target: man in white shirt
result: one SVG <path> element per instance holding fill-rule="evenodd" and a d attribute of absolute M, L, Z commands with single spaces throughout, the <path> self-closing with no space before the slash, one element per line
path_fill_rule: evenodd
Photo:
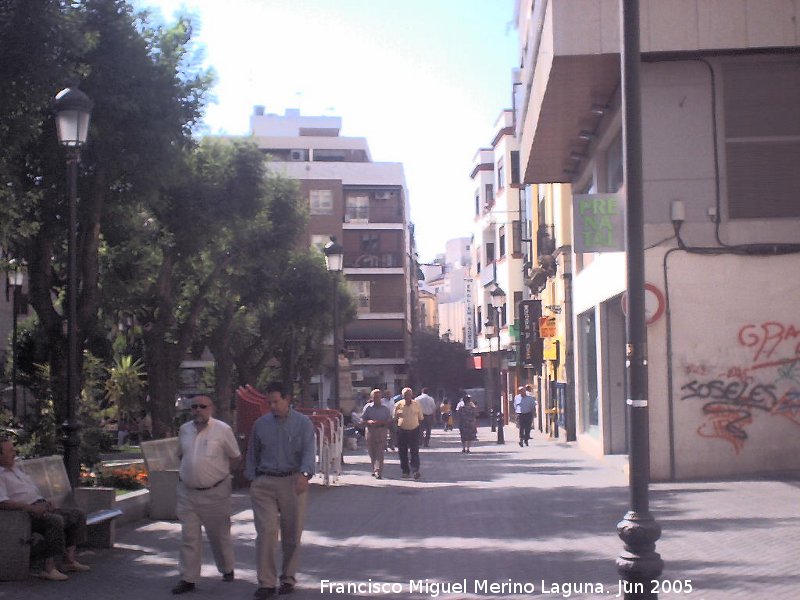
<path fill-rule="evenodd" d="M 536 400 L 531 393 L 530 395 L 524 386 L 519 386 L 517 394 L 514 399 L 514 406 L 519 432 L 519 447 L 528 446 L 531 434 L 531 429 Z"/>
<path fill-rule="evenodd" d="M 422 393 L 414 399 L 421 407 L 423 415 L 423 421 L 420 428 L 420 441 L 423 442 L 424 447 L 429 447 L 429 445 L 436 406 L 435 400 L 429 394 L 429 388 L 423 386 Z"/>
<path fill-rule="evenodd" d="M 181 578 L 179 582 L 172 590 L 172 594 L 180 594 L 194 590 L 200 578 L 202 559 L 202 528 L 204 528 L 212 550 L 217 568 L 223 576 L 223 581 L 230 582 L 234 580 L 234 556 L 230 533 L 231 523 L 231 468 L 237 465 L 241 457 L 237 442 L 229 425 L 222 421 L 212 418 L 213 402 L 208 396 L 195 396 L 191 402 L 192 420 L 182 425 L 179 431 L 179 454 L 181 458 L 178 489 L 177 513 L 182 529 L 179 570 Z"/>
<path fill-rule="evenodd" d="M 69 579 L 62 571 L 82 572 L 91 570 L 88 566 L 78 562 L 75 557 L 76 545 L 86 534 L 85 515 L 78 509 L 63 509 L 55 506 L 43 497 L 32 478 L 16 464 L 16 450 L 11 440 L 0 436 L 0 510 L 25 510 L 31 517 L 32 531 L 43 534 L 45 541 L 45 557 L 44 568 L 39 577 L 53 581 L 61 581 Z M 63 555 L 63 564 L 61 570 L 56 569 L 55 558 Z"/>

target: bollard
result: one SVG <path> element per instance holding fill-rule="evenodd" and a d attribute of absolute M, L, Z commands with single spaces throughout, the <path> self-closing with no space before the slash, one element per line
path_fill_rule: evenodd
<path fill-rule="evenodd" d="M 496 419 L 497 423 L 497 444 L 505 444 L 504 435 L 504 418 L 502 412 L 497 411 Z"/>
<path fill-rule="evenodd" d="M 495 432 L 496 430 L 496 413 L 494 408 L 489 409 L 489 419 L 491 428 L 491 432 Z"/>

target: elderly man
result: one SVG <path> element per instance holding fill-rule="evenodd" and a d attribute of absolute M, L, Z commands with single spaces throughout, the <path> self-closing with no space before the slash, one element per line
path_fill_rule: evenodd
<path fill-rule="evenodd" d="M 39 577 L 53 581 L 61 581 L 69 579 L 62 571 L 82 572 L 91 570 L 88 566 L 78 562 L 75 557 L 77 542 L 84 540 L 86 533 L 85 515 L 78 509 L 63 509 L 55 506 L 42 496 L 33 480 L 16 463 L 16 449 L 8 438 L 0 437 L 0 510 L 24 510 L 30 514 L 32 531 L 42 534 L 45 540 L 45 557 L 44 568 Z M 55 558 L 63 556 L 62 570 L 57 570 L 55 563 Z"/>
<path fill-rule="evenodd" d="M 398 427 L 398 450 L 403 478 L 409 478 L 412 469 L 414 479 L 420 479 L 420 469 L 419 446 L 420 439 L 419 428 L 423 418 L 423 413 L 421 407 L 413 398 L 413 390 L 407 387 L 402 389 L 402 399 L 395 404 L 393 411 L 393 417 Z"/>
<path fill-rule="evenodd" d="M 422 387 L 422 393 L 414 399 L 419 405 L 423 414 L 423 420 L 420 427 L 420 440 L 425 447 L 429 447 L 434 416 L 436 409 L 436 404 L 434 399 L 430 396 L 428 387 Z"/>
<path fill-rule="evenodd" d="M 382 402 L 382 391 L 378 389 L 373 389 L 370 395 L 371 401 L 365 405 L 362 415 L 362 420 L 366 429 L 366 440 L 373 471 L 372 476 L 382 480 L 382 473 L 387 442 L 387 428 L 391 420 L 391 408 Z"/>
<path fill-rule="evenodd" d="M 229 425 L 212 417 L 214 407 L 211 398 L 200 395 L 191 399 L 192 420 L 182 425 L 179 431 L 179 453 L 181 458 L 178 491 L 177 515 L 180 522 L 182 536 L 179 568 L 181 579 L 172 590 L 172 594 L 181 594 L 194 590 L 200 578 L 202 559 L 202 528 L 204 528 L 212 550 L 216 565 L 225 582 L 234 581 L 234 555 L 230 532 L 231 526 L 231 469 L 239 462 L 241 455 L 234 435 Z"/>
<path fill-rule="evenodd" d="M 519 386 L 517 394 L 514 399 L 514 408 L 518 425 L 519 433 L 519 447 L 528 446 L 530 438 L 533 418 L 533 413 L 535 406 L 535 399 L 524 386 Z"/>

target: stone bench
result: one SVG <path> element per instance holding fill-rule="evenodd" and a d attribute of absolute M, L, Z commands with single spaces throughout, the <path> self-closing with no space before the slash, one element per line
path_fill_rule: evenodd
<path fill-rule="evenodd" d="M 21 468 L 33 479 L 42 495 L 58 507 L 77 507 L 86 512 L 88 535 L 87 545 L 103 548 L 113 547 L 115 535 L 115 519 L 123 514 L 115 507 L 116 495 L 114 488 L 90 488 L 82 487 L 72 490 L 61 455 L 17 461 L 17 465 Z M 31 531 L 31 519 L 27 512 L 19 510 L 1 510 L 0 518 L 0 580 L 21 580 L 29 576 L 32 548 L 36 543 L 36 536 Z"/>
<path fill-rule="evenodd" d="M 178 454 L 179 448 L 177 436 L 158 440 L 142 441 L 140 446 L 148 474 L 150 496 L 149 517 L 155 520 L 177 520 L 177 489 L 179 478 L 180 459 Z"/>

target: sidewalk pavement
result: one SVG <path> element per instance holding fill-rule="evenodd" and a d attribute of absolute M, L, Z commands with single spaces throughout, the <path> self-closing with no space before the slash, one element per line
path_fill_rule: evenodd
<path fill-rule="evenodd" d="M 519 448 L 514 427 L 506 427 L 507 444 L 500 446 L 486 427 L 479 430 L 480 441 L 470 454 L 461 454 L 458 432 L 435 431 L 430 448 L 421 450 L 421 481 L 401 480 L 397 453 L 388 453 L 384 480 L 372 479 L 365 448 L 348 452 L 344 475 L 335 486 L 312 485 L 297 588 L 291 599 L 386 598 L 393 600 L 431 598 L 615 598 L 619 588 L 614 561 L 623 549 L 615 528 L 628 509 L 628 479 L 619 468 L 587 456 L 574 445 L 545 439 L 537 431 L 530 447 Z M 661 597 L 691 600 L 796 599 L 800 572 L 795 560 L 800 554 L 800 477 L 782 479 L 655 484 L 651 486 L 651 510 L 664 531 L 656 547 L 666 564 Z M 79 559 L 93 566 L 91 573 L 73 574 L 68 582 L 29 581 L 0 583 L 0 600 L 136 600 L 174 597 L 169 592 L 178 579 L 176 567 L 180 532 L 179 523 L 142 521 L 119 529 L 114 550 L 84 551 Z M 182 596 L 191 600 L 214 598 L 251 598 L 256 588 L 253 514 L 246 491 L 235 493 L 233 534 L 237 559 L 236 582 L 223 583 L 205 546 L 203 578 L 196 591 Z"/>

